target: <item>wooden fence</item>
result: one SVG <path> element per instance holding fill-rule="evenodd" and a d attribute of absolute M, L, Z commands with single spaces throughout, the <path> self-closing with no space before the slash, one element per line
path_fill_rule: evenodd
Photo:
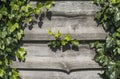
<path fill-rule="evenodd" d="M 102 68 L 93 60 L 95 53 L 95 51 L 89 47 L 89 42 L 99 40 L 104 40 L 106 36 L 106 34 L 103 29 L 102 27 L 97 27 L 97 25 L 95 21 L 94 22 L 94 17 L 95 13 L 100 9 L 90 1 L 86 1 L 79 0 L 81 1 L 56 1 L 56 5 L 50 9 L 50 11 L 46 13 L 46 16 L 38 19 L 36 23 L 30 26 L 26 27 L 25 31 L 25 35 L 23 39 L 23 47 L 27 50 L 26 61 L 22 63 L 18 62 L 13 62 L 15 63 L 11 66 L 18 69 L 20 73 L 22 79 L 101 79 L 98 73 L 102 73 Z M 54 51 L 48 47 L 48 43 L 50 40 L 54 40 L 54 38 L 53 37 L 48 35 L 48 30 L 50 29 L 54 32 L 60 31 L 63 35 L 68 33 L 71 34 L 72 38 L 77 38 L 80 42 L 80 46 L 76 49 L 69 49 L 64 51 L 62 50 L 58 50 Z M 31 5 L 33 5 L 34 6 L 36 2 L 35 1 L 31 1 Z"/>

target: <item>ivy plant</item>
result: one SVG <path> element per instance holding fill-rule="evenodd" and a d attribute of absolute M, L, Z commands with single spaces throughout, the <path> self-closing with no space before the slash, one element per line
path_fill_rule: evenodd
<path fill-rule="evenodd" d="M 20 79 L 19 76 L 19 74 L 15 68 L 11 68 L 11 66 L 10 66 L 15 59 L 18 60 L 23 61 L 25 60 L 25 56 L 26 52 L 24 48 L 22 47 L 21 46 L 21 42 L 24 32 L 23 24 L 27 22 L 28 23 L 32 21 L 32 16 L 36 15 L 34 14 L 39 14 L 43 6 L 44 6 L 48 9 L 50 9 L 51 5 L 55 2 L 51 1 L 49 1 L 44 4 L 40 3 L 42 2 L 37 3 L 35 8 L 34 8 L 30 5 L 30 1 L 28 0 L 0 0 L 0 79 Z"/>
<path fill-rule="evenodd" d="M 106 38 L 104 42 L 98 42 L 100 41 L 93 43 L 91 43 L 91 47 L 94 47 L 96 51 L 95 61 L 99 63 L 103 68 L 105 68 L 104 72 L 101 76 L 105 79 L 120 79 L 120 0 L 94 0 L 94 3 L 100 7 L 100 11 L 97 12 L 95 18 L 98 24 L 102 26 L 107 33 L 107 34 Z"/>
<path fill-rule="evenodd" d="M 58 48 L 56 47 L 61 48 L 59 47 L 68 45 L 77 46 L 78 48 L 79 44 L 79 43 L 77 39 L 73 39 L 72 41 L 71 36 L 70 34 L 66 34 L 62 39 L 62 35 L 60 31 L 56 32 L 58 33 L 53 33 L 50 29 L 48 32 L 48 34 L 53 36 L 55 39 L 56 40 L 50 41 L 48 45 L 54 48 Z"/>

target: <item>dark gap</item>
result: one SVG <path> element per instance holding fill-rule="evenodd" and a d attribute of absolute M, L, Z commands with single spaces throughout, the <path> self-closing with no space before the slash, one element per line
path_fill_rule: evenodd
<path fill-rule="evenodd" d="M 24 40 L 21 42 L 26 43 L 34 43 L 39 44 L 40 43 L 44 44 L 45 43 L 49 43 L 51 41 L 55 41 L 53 40 Z M 79 43 L 82 44 L 87 44 L 93 42 L 99 41 L 100 42 L 105 42 L 105 40 L 79 40 Z"/>
<path fill-rule="evenodd" d="M 44 69 L 38 68 L 31 68 L 33 69 L 29 68 L 17 68 L 17 70 L 21 70 L 25 71 L 23 70 L 30 71 L 49 71 L 53 72 L 51 71 L 62 72 L 68 74 L 72 73 L 72 72 L 85 71 L 92 71 L 105 70 L 105 68 L 84 68 L 80 69 L 82 68 L 78 69 L 73 69 L 69 71 L 61 69 L 55 69 L 43 68 Z"/>

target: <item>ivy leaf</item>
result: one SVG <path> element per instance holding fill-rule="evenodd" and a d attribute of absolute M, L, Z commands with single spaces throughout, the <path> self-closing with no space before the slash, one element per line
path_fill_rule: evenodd
<path fill-rule="evenodd" d="M 17 29 L 19 26 L 19 24 L 18 23 L 12 24 L 10 21 L 7 23 L 8 29 L 10 33 Z"/>
<path fill-rule="evenodd" d="M 19 10 L 19 5 L 17 5 L 13 2 L 11 2 L 10 5 L 12 8 L 10 9 L 15 10 Z"/>
<path fill-rule="evenodd" d="M 48 1 L 45 3 L 45 7 L 49 10 L 52 6 L 52 5 L 56 3 L 53 1 Z"/>
<path fill-rule="evenodd" d="M 116 41 L 115 38 L 111 37 L 113 36 L 108 36 L 106 40 L 106 48 L 110 49 L 111 48 L 116 45 Z"/>
<path fill-rule="evenodd" d="M 21 11 L 28 12 L 29 10 L 29 8 L 31 8 L 30 4 L 27 4 L 27 6 L 23 6 L 21 7 Z"/>
<path fill-rule="evenodd" d="M 17 32 L 17 36 L 16 36 L 19 41 L 21 39 L 23 34 L 23 30 L 21 30 Z"/>
<path fill-rule="evenodd" d="M 0 9 L 0 14 L 5 15 L 7 15 L 8 14 L 7 9 L 5 6 Z"/>
<path fill-rule="evenodd" d="M 65 46 L 68 42 L 64 40 L 61 41 L 62 46 Z"/>
<path fill-rule="evenodd" d="M 120 38 L 120 33 L 116 32 L 115 35 L 116 37 Z"/>
<path fill-rule="evenodd" d="M 101 13 L 99 12 L 97 12 L 95 16 L 97 20 L 100 20 L 101 16 Z"/>
<path fill-rule="evenodd" d="M 24 48 L 19 48 L 21 49 L 18 49 L 15 53 L 17 57 L 18 58 L 23 61 L 25 60 L 24 54 L 25 56 L 26 52 Z"/>
<path fill-rule="evenodd" d="M 57 46 L 55 42 L 56 41 L 52 41 L 48 43 L 48 45 L 54 48 L 58 47 Z"/>
<path fill-rule="evenodd" d="M 0 61 L 0 65 L 2 65 L 2 61 Z"/>
<path fill-rule="evenodd" d="M 11 44 L 13 40 L 12 39 L 11 37 L 7 37 L 5 41 L 5 43 L 7 46 Z"/>
<path fill-rule="evenodd" d="M 64 38 L 64 40 L 69 41 L 71 40 L 71 38 L 70 34 L 66 34 Z"/>
<path fill-rule="evenodd" d="M 43 5 L 41 3 L 37 3 L 35 10 L 35 13 L 38 14 L 39 14 Z"/>
<path fill-rule="evenodd" d="M 73 39 L 71 43 L 75 46 L 79 46 L 79 43 L 77 39 L 74 39 L 74 41 Z"/>
<path fill-rule="evenodd" d="M 1 31 L 0 33 L 0 37 L 3 38 L 5 38 L 7 36 L 7 32 L 5 31 Z"/>
<path fill-rule="evenodd" d="M 118 32 L 120 33 L 120 28 L 118 28 L 117 31 Z"/>
<path fill-rule="evenodd" d="M 36 7 L 40 9 L 43 5 L 41 4 L 43 3 L 37 3 Z"/>
<path fill-rule="evenodd" d="M 13 14 L 8 14 L 9 19 L 11 19 L 15 17 L 15 15 Z"/>
<path fill-rule="evenodd" d="M 2 79 L 5 73 L 5 71 L 1 69 L 0 70 L 0 76 Z"/>
<path fill-rule="evenodd" d="M 120 44 L 120 40 L 117 40 L 117 45 L 119 48 Z"/>
<path fill-rule="evenodd" d="M 117 52 L 120 56 L 120 48 L 117 48 Z"/>
<path fill-rule="evenodd" d="M 18 79 L 19 74 L 18 73 L 16 69 L 12 69 L 12 74 L 13 74 L 15 75 L 11 75 L 10 78 L 11 79 Z"/>
<path fill-rule="evenodd" d="M 55 35 L 56 40 L 57 39 L 61 37 L 61 34 L 59 30 Z"/>
<path fill-rule="evenodd" d="M 0 21 L 2 18 L 2 14 L 0 14 Z"/>
<path fill-rule="evenodd" d="M 49 35 L 53 35 L 53 33 L 50 29 L 48 32 Z"/>
<path fill-rule="evenodd" d="M 115 14 L 114 18 L 115 22 L 119 21 L 120 19 L 120 12 L 119 12 Z"/>
<path fill-rule="evenodd" d="M 4 42 L 2 40 L 3 43 L 0 43 L 0 49 L 4 50 L 5 49 L 5 45 Z"/>

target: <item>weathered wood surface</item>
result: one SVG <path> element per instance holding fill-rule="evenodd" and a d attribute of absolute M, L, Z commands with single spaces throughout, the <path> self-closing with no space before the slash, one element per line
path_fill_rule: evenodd
<path fill-rule="evenodd" d="M 90 49 L 88 45 L 82 45 L 76 50 L 69 49 L 63 52 L 61 49 L 61 51 L 59 50 L 55 52 L 54 52 L 45 44 L 25 44 L 24 47 L 28 52 L 26 56 L 26 61 L 23 63 L 15 62 L 15 65 L 14 63 L 13 67 L 27 69 L 25 68 L 30 69 L 55 69 L 62 70 L 68 72 L 73 71 L 71 70 L 82 69 L 93 69 L 100 68 L 100 66 L 93 60 L 95 53 L 92 49 Z"/>
<path fill-rule="evenodd" d="M 85 15 L 94 15 L 99 9 L 99 7 L 95 6 L 97 5 L 94 5 L 92 1 L 86 1 L 82 0 L 84 1 L 55 1 L 56 3 L 55 2 L 55 7 L 52 7 L 50 11 L 52 11 L 52 14 L 55 15 L 66 16 L 67 14 L 70 18 L 71 17 L 75 15 L 76 16 L 77 15 L 81 15 L 79 16 L 83 15 L 87 16 Z M 34 6 L 35 6 L 36 2 L 35 1 L 31 1 L 31 5 Z"/>
<path fill-rule="evenodd" d="M 94 21 L 94 17 L 95 13 L 100 9 L 97 6 L 93 5 L 91 1 L 56 1 L 56 6 L 51 9 L 50 12 L 48 12 L 44 18 L 39 18 L 36 23 L 32 26 L 28 26 L 25 30 L 25 33 L 24 40 L 54 40 L 54 37 L 48 35 L 48 31 L 50 28 L 53 32 L 57 32 L 59 30 L 63 35 L 68 33 L 71 34 L 72 38 L 75 38 L 79 40 L 104 40 L 106 35 L 102 27 L 97 27 L 97 23 Z M 31 3 L 34 7 L 35 2 Z"/>
<path fill-rule="evenodd" d="M 75 72 L 68 74 L 61 72 L 57 71 L 53 71 L 47 70 L 49 71 L 20 71 L 21 77 L 23 79 L 101 79 L 98 74 L 99 73 L 101 73 L 101 71 L 97 70 L 91 71 L 93 70 L 89 71 L 83 71 Z"/>
<path fill-rule="evenodd" d="M 82 27 L 78 27 L 76 30 L 72 30 L 71 27 L 55 27 L 51 28 L 51 30 L 55 33 L 59 30 L 62 34 L 63 35 L 67 34 L 71 34 L 71 37 L 74 38 L 75 38 L 79 40 L 104 40 L 106 36 L 106 34 L 103 30 L 102 28 L 96 27 L 88 27 L 80 26 Z M 35 39 L 35 41 L 38 40 L 36 41 L 41 40 L 54 40 L 54 37 L 49 35 L 48 36 L 48 31 L 49 29 L 40 29 L 36 27 L 35 28 L 30 31 L 31 30 L 26 29 L 25 31 L 25 35 L 24 40 L 28 41 L 29 39 L 29 41 L 32 40 L 34 41 Z"/>
<path fill-rule="evenodd" d="M 101 79 L 98 73 L 101 73 L 101 68 L 93 59 L 95 55 L 95 51 L 89 47 L 88 43 L 86 41 L 90 40 L 94 41 L 95 40 L 104 40 L 106 36 L 106 34 L 102 27 L 97 27 L 97 23 L 94 20 L 94 16 L 97 11 L 99 11 L 99 7 L 95 6 L 91 1 L 83 0 L 85 1 L 79 0 L 81 1 L 56 1 L 56 3 L 55 7 L 51 8 L 49 12 L 46 13 L 45 17 L 41 17 L 36 20 L 36 22 L 26 27 L 25 32 L 25 34 L 23 40 L 24 42 L 23 47 L 27 50 L 26 61 L 22 63 L 23 62 L 20 63 L 17 61 L 13 63 L 12 67 L 16 68 L 20 71 L 21 77 L 23 79 Z M 72 38 L 76 38 L 80 41 L 82 40 L 86 42 L 84 45 L 83 43 L 77 48 L 79 49 L 69 49 L 64 51 L 60 50 L 52 50 L 48 47 L 46 42 L 54 39 L 53 37 L 48 35 L 48 33 L 47 33 L 50 28 L 53 32 L 57 32 L 58 30 L 64 35 L 68 33 L 71 34 Z M 36 1 L 31 1 L 31 5 L 35 6 Z M 44 8 L 43 11 L 44 13 Z"/>

